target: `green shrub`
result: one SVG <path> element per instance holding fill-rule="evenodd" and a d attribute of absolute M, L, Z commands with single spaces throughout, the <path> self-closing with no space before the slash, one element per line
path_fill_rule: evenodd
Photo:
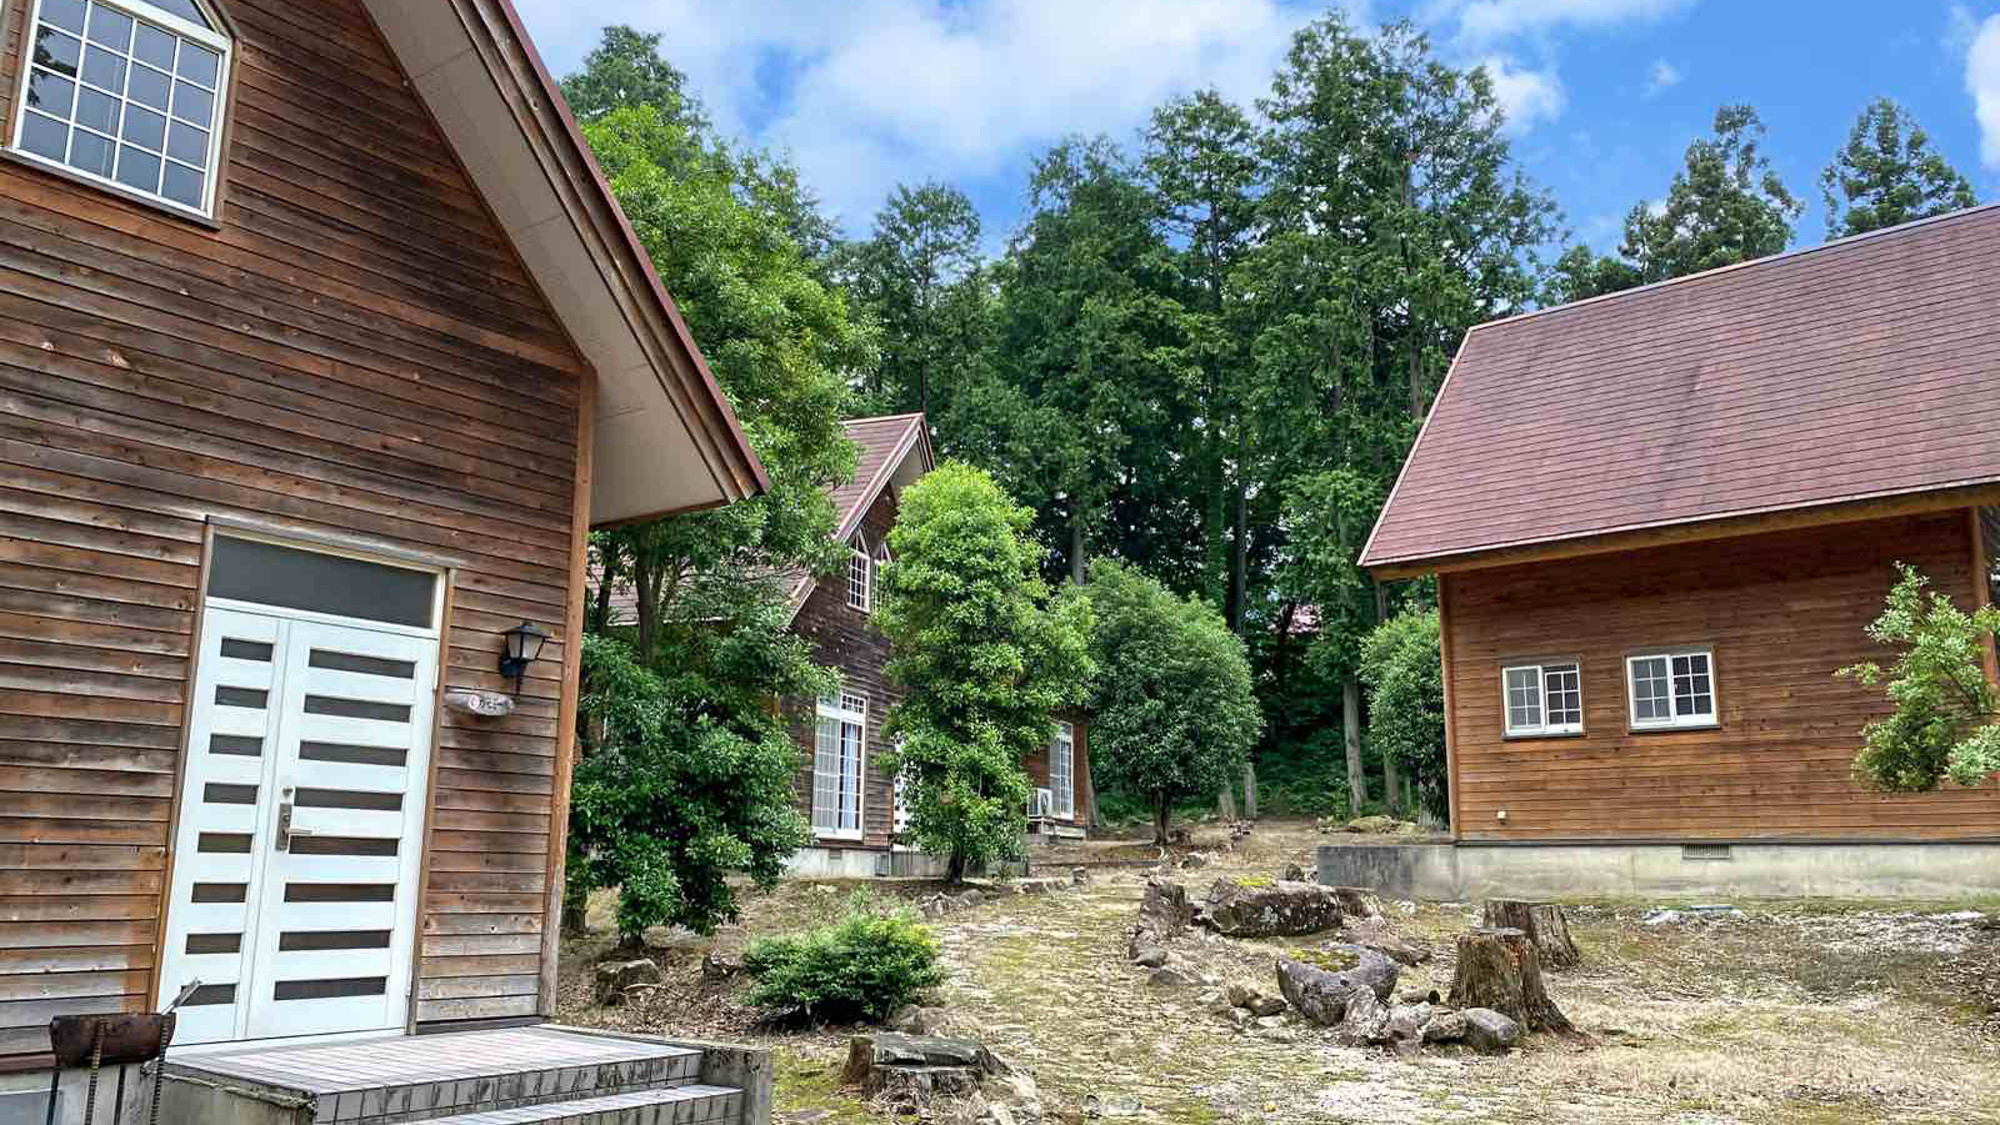
<path fill-rule="evenodd" d="M 755 981 L 747 1000 L 776 1017 L 816 1023 L 880 1022 L 923 991 L 941 984 L 945 976 L 938 964 L 939 943 L 931 928 L 921 925 L 908 907 L 879 912 L 858 895 L 846 917 L 833 924 L 758 941 L 744 953 L 744 971 Z"/>

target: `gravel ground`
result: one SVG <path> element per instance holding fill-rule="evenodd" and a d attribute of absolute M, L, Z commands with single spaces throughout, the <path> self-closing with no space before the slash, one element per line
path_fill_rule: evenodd
<path fill-rule="evenodd" d="M 1706 1125 L 1726 1123 L 2000 1122 L 2000 913 L 1991 902 L 1918 908 L 1877 904 L 1741 903 L 1743 917 L 1646 924 L 1651 902 L 1572 905 L 1570 923 L 1586 964 L 1548 979 L 1553 996 L 1588 1037 L 1579 1041 L 1544 1037 L 1501 1059 L 1442 1050 L 1404 1061 L 1381 1051 L 1339 1047 L 1324 1030 L 1300 1024 L 1244 1033 L 1205 1011 L 1204 988 L 1154 989 L 1122 956 L 1153 848 L 1096 844 L 1049 857 L 1046 870 L 1093 864 L 1089 887 L 1056 895 L 1004 897 L 939 922 L 950 981 L 935 998 L 950 1010 L 949 1031 L 975 1036 L 1034 1073 L 1059 1120 L 1086 1121 L 1085 1109 L 1133 1122 L 1582 1122 Z M 887 1118 L 836 1086 L 849 1029 L 772 1029 L 736 1000 L 739 985 L 702 980 L 703 953 L 836 916 L 857 884 L 790 883 L 750 897 L 743 922 L 708 941 L 655 936 L 667 987 L 633 1008 L 595 1008 L 587 986 L 588 966 L 614 950 L 608 936 L 570 941 L 564 951 L 561 1018 L 575 1023 L 768 1044 L 779 1053 L 779 1121 L 836 1125 Z M 1217 875 L 1273 875 L 1289 862 L 1307 863 L 1320 837 L 1307 825 L 1263 825 L 1242 848 L 1218 854 L 1219 830 L 1198 835 L 1214 865 L 1179 875 L 1199 898 Z M 1449 989 L 1451 938 L 1474 921 L 1473 904 L 1385 904 L 1402 933 L 1433 944 L 1440 956 L 1405 973 L 1401 987 Z M 1250 943 L 1190 934 L 1174 947 L 1184 964 L 1219 984 L 1239 977 L 1272 987 L 1271 963 L 1282 948 L 1326 939 Z M 936 889 L 928 884 L 872 882 L 870 891 L 915 898 Z"/>

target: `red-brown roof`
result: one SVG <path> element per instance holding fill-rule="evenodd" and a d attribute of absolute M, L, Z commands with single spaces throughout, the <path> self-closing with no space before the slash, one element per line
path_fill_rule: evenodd
<path fill-rule="evenodd" d="M 1363 554 L 1364 567 L 1403 567 L 1552 542 L 2000 481 L 2000 206 L 1987 206 L 1729 268 L 1483 325 L 1470 331 Z"/>
<path fill-rule="evenodd" d="M 899 468 L 915 454 L 919 472 L 926 471 L 934 464 L 923 414 L 917 413 L 845 421 L 843 425 L 847 437 L 858 445 L 856 471 L 850 479 L 828 490 L 828 497 L 833 504 L 837 522 L 834 539 L 845 540 L 855 532 L 870 506 L 896 475 Z M 634 620 L 635 591 L 627 583 L 614 587 L 610 599 L 612 620 L 621 624 Z M 779 575 L 790 593 L 793 614 L 802 606 L 815 585 L 811 575 L 792 572 Z"/>

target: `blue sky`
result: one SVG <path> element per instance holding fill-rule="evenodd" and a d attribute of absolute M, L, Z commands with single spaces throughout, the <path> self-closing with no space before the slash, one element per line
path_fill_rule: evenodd
<path fill-rule="evenodd" d="M 725 130 L 764 146 L 787 150 L 850 233 L 862 233 L 891 185 L 937 178 L 958 184 L 979 203 L 992 247 L 1019 221 L 1028 160 L 1066 132 L 1104 132 L 1129 141 L 1151 107 L 1173 93 L 1209 84 L 1246 103 L 1264 90 L 1293 30 L 1329 6 L 1285 0 L 593 0 L 518 0 L 528 27 L 558 75 L 575 67 L 604 23 L 623 22 L 666 34 L 666 49 Z M 2000 199 L 2000 0 L 1911 0 L 1890 4 L 1841 0 L 1347 0 L 1338 5 L 1366 24 L 1409 17 L 1429 30 L 1444 57 L 1463 64 L 1487 62 L 1510 109 L 1517 155 L 1532 178 L 1553 190 L 1576 237 L 1606 251 L 1616 246 L 1621 217 L 1636 202 L 1661 196 L 1689 141 L 1707 131 L 1716 105 L 1743 100 L 1759 107 L 1770 130 L 1768 150 L 1788 186 L 1811 204 L 1798 232 L 1802 246 L 1824 237 L 1817 176 L 1867 100 L 1885 93 L 1912 109 L 1948 158 L 1974 180 L 1982 201 Z"/>

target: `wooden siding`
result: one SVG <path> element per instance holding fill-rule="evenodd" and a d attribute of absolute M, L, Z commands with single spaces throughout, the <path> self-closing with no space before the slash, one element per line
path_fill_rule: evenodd
<path fill-rule="evenodd" d="M 1890 655 L 1862 634 L 1892 583 L 1897 560 L 1917 565 L 1964 608 L 1974 600 L 1972 520 L 1959 511 L 1548 563 L 1445 575 L 1450 728 L 1460 837 L 1477 840 L 1766 838 L 1908 840 L 2000 837 L 2000 791 L 1989 789 L 1902 796 L 1876 795 L 1851 780 L 1849 769 L 1863 723 L 1888 711 L 1883 693 L 1833 676 L 1838 667 Z M 1682 645 L 1712 645 L 1720 726 L 1705 730 L 1632 732 L 1628 728 L 1624 658 L 1637 650 Z M 1502 735 L 1501 668 L 1517 659 L 1579 657 L 1586 731 L 1582 736 L 1508 739 Z"/>
<path fill-rule="evenodd" d="M 442 665 L 448 687 L 512 689 L 494 669 L 502 631 L 526 618 L 558 633 L 528 672 L 518 711 L 505 721 L 445 714 L 439 733 L 415 1012 L 418 1021 L 535 1015 L 540 997 L 555 771 L 571 589 L 581 361 L 356 0 L 227 0 L 239 32 L 226 194 L 215 230 L 8 161 L 0 164 L 0 880 L 0 1056 L 44 1050 L 50 1015 L 150 1007 L 205 523 L 211 515 L 367 540 L 459 561 Z M 25 5 L 0 7 L 0 104 L 14 95 Z"/>
<path fill-rule="evenodd" d="M 1086 823 L 1089 815 L 1084 796 L 1089 792 L 1090 767 L 1089 763 L 1087 721 L 1078 715 L 1068 715 L 1064 719 L 1072 724 L 1074 736 L 1074 752 L 1072 781 L 1073 797 L 1073 815 L 1068 817 L 1051 817 L 1053 821 L 1064 824 L 1077 825 Z M 1050 765 L 1050 747 L 1044 746 L 1025 760 L 1024 767 L 1032 785 L 1038 788 L 1049 787 Z"/>
<path fill-rule="evenodd" d="M 846 572 L 816 584 L 794 619 L 793 630 L 810 645 L 817 663 L 840 670 L 844 691 L 868 699 L 863 801 L 863 840 L 827 839 L 818 842 L 825 847 L 887 850 L 893 828 L 893 780 L 879 765 L 882 725 L 890 708 L 902 695 L 886 678 L 885 670 L 889 657 L 889 643 L 863 612 L 848 606 Z M 800 811 L 811 821 L 816 702 L 804 700 L 792 702 L 795 736 L 804 756 L 795 784 Z M 871 548 L 885 538 L 896 520 L 897 504 L 893 489 L 885 489 L 863 516 L 860 527 Z"/>

